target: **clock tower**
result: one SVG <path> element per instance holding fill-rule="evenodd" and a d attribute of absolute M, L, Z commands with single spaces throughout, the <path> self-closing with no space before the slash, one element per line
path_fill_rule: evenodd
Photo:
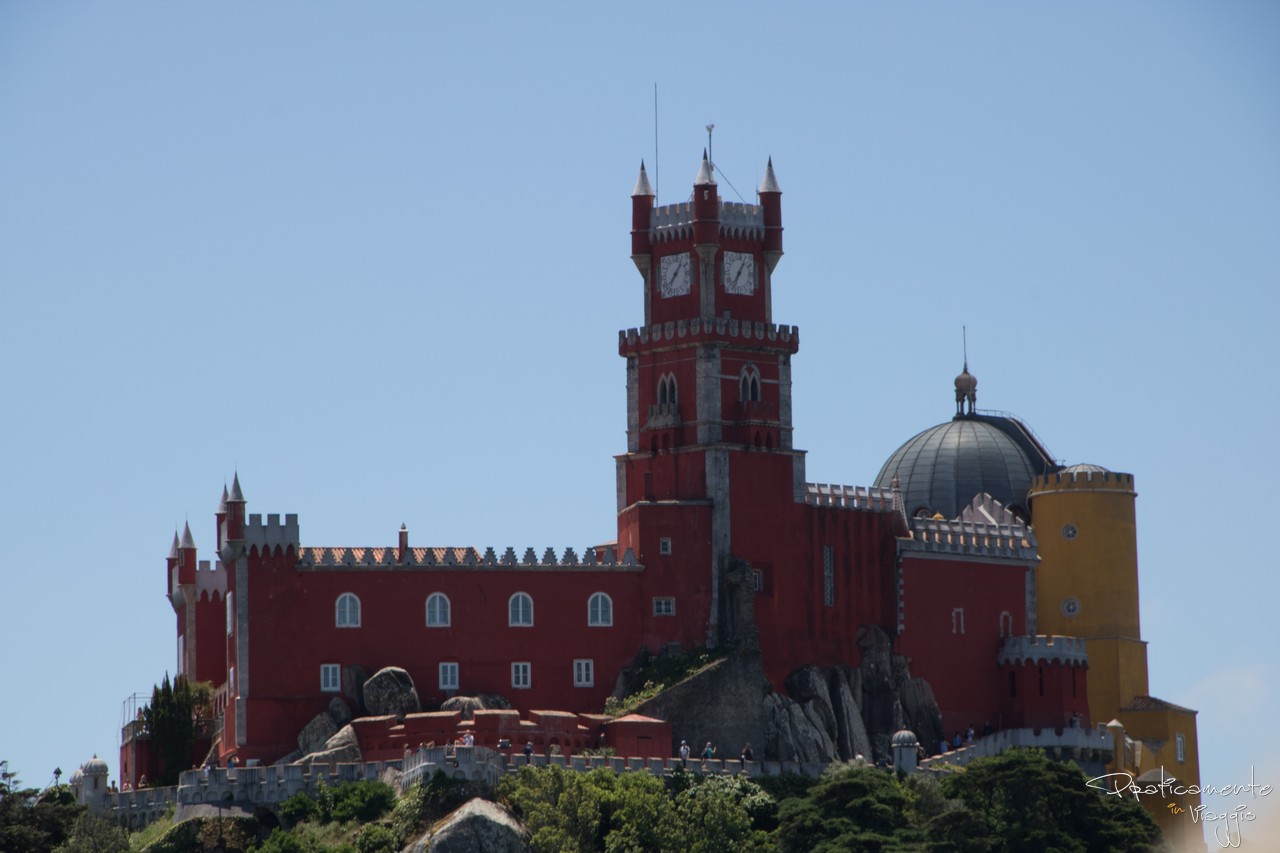
<path fill-rule="evenodd" d="M 632 195 L 632 258 L 642 277 L 645 326 L 620 333 L 619 352 L 627 361 L 628 452 L 618 457 L 619 548 L 632 548 L 646 568 L 683 548 L 684 601 L 706 594 L 706 634 L 683 639 L 693 645 L 715 645 L 719 636 L 719 589 L 730 555 L 746 556 L 729 511 L 733 493 L 751 494 L 753 502 L 803 502 L 803 453 L 792 449 L 791 357 L 798 349 L 798 330 L 772 323 L 771 298 L 772 275 L 782 254 L 781 193 L 770 160 L 754 204 L 721 201 L 711 164 L 704 152 L 689 200 L 657 207 L 643 164 Z M 646 573 L 660 579 L 662 571 Z"/>

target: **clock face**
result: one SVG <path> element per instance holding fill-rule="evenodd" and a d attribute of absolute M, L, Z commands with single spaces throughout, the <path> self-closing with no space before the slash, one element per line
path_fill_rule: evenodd
<path fill-rule="evenodd" d="M 669 255 L 661 258 L 659 270 L 659 289 L 662 297 L 667 298 L 689 294 L 691 286 L 691 269 L 690 256 L 686 253 L 675 255 Z"/>
<path fill-rule="evenodd" d="M 723 278 L 725 293 L 751 296 L 754 292 L 756 283 L 754 257 L 751 253 L 725 252 L 723 264 Z"/>

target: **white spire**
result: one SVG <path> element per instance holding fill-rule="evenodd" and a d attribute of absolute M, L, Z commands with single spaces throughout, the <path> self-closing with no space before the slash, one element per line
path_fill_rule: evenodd
<path fill-rule="evenodd" d="M 169 558 L 176 559 L 179 557 L 179 537 L 177 531 L 175 530 L 170 551 L 168 555 Z"/>
<path fill-rule="evenodd" d="M 230 501 L 244 502 L 245 500 L 238 479 L 238 472 L 236 472 L 233 478 L 233 482 L 229 498 Z"/>
<path fill-rule="evenodd" d="M 771 158 L 770 156 L 765 174 L 757 191 L 763 193 L 769 192 L 778 193 L 782 192 L 774 173 Z"/>
<path fill-rule="evenodd" d="M 715 185 L 715 181 L 712 175 L 711 167 L 706 150 L 704 149 L 703 156 L 695 182 L 695 186 L 708 185 Z"/>
<path fill-rule="evenodd" d="M 190 530 L 189 523 L 185 523 L 180 545 L 181 549 L 195 549 L 196 547 L 192 534 Z"/>
<path fill-rule="evenodd" d="M 632 193 L 632 197 L 647 196 L 653 196 L 654 194 L 648 179 L 643 159 L 640 166 L 639 175 Z"/>

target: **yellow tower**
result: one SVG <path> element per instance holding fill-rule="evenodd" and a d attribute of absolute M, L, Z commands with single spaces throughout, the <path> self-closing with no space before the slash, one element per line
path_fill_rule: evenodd
<path fill-rule="evenodd" d="M 1032 517 L 1039 541 L 1041 561 L 1036 573 L 1037 632 L 1086 638 L 1089 660 L 1089 699 L 1091 715 L 1097 722 L 1111 721 L 1132 697 L 1148 695 L 1146 644 L 1141 638 L 1140 626 L 1134 483 L 1132 474 L 1114 473 L 1094 465 L 1076 465 L 1055 473 L 1036 477 L 1029 492 Z"/>
<path fill-rule="evenodd" d="M 1196 712 L 1149 695 L 1146 643 L 1141 639 L 1139 606 L 1134 477 L 1130 474 L 1112 472 L 1094 465 L 1077 465 L 1034 478 L 1028 497 L 1042 561 L 1036 570 L 1037 632 L 1085 638 L 1089 665 L 1087 680 L 1090 715 L 1095 723 L 1108 724 L 1118 739 L 1113 772 L 1127 772 L 1147 785 L 1174 778 L 1183 785 L 1199 785 Z M 1179 851 L 1205 849 L 1188 812 L 1201 802 L 1198 795 L 1143 797 L 1143 802 Z"/>

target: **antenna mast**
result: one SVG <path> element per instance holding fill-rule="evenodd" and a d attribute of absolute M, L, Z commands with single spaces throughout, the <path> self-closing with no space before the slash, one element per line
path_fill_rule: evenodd
<path fill-rule="evenodd" d="M 962 325 L 962 332 L 964 363 L 964 370 L 967 371 L 967 326 Z"/>
<path fill-rule="evenodd" d="M 712 145 L 712 136 L 715 125 L 712 123 L 708 123 L 705 127 L 708 134 L 708 157 L 712 172 L 714 175 L 715 167 Z"/>
<path fill-rule="evenodd" d="M 654 123 L 655 145 L 654 161 L 655 181 L 655 203 L 657 202 L 660 191 L 660 170 L 658 157 L 658 85 L 655 81 L 654 86 Z"/>

